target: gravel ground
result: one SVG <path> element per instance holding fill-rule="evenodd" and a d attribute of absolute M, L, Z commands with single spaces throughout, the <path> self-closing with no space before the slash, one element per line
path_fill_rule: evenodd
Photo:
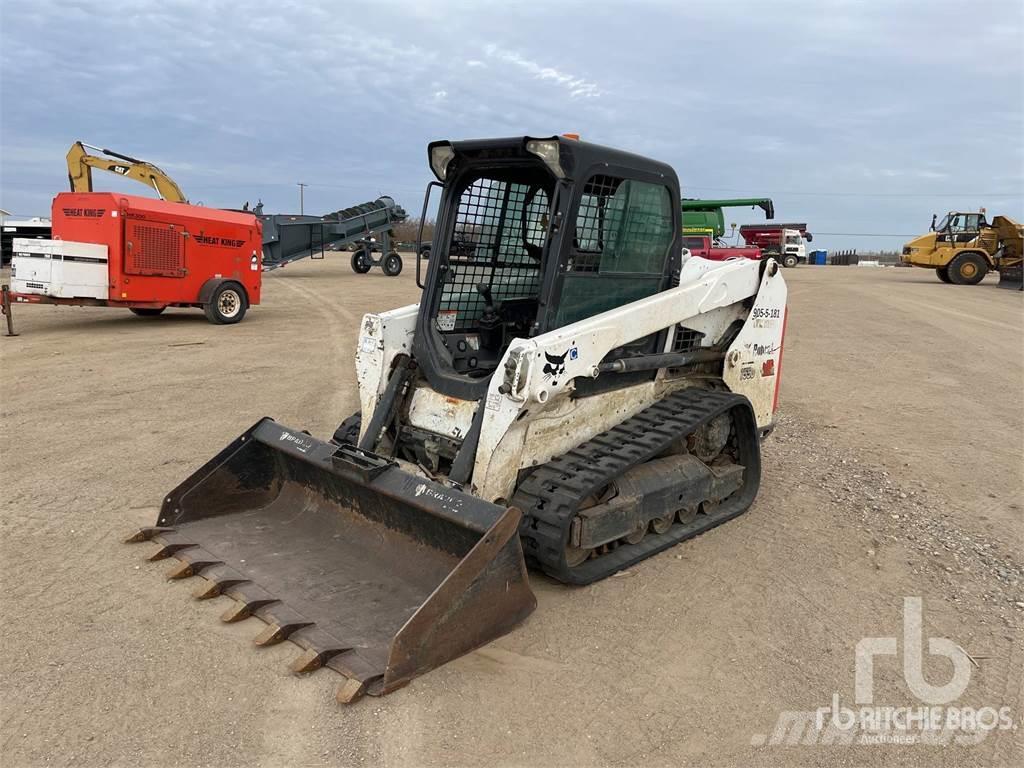
<path fill-rule="evenodd" d="M 786 273 L 791 292 L 779 428 L 765 443 L 762 493 L 748 514 L 626 572 L 586 588 L 570 589 L 533 574 L 539 607 L 517 631 L 416 681 L 394 695 L 339 709 L 332 701 L 338 678 L 326 670 L 299 678 L 286 671 L 295 646 L 252 647 L 261 622 L 219 623 L 228 599 L 192 602 L 188 582 L 165 582 L 166 563 L 146 563 L 144 547 L 120 544 L 127 531 L 152 521 L 161 495 L 264 414 L 324 437 L 357 406 L 351 361 L 360 314 L 416 300 L 411 266 L 398 278 L 352 274 L 342 258 L 297 264 L 267 277 L 263 304 L 238 327 L 213 328 L 196 312 L 174 311 L 152 320 L 100 309 L 18 308 L 19 338 L 0 338 L 0 443 L 4 468 L 0 541 L 2 585 L 0 758 L 5 766 L 553 765 L 1019 765 L 1024 755 L 1021 731 L 995 731 L 975 745 L 794 745 L 772 743 L 780 714 L 854 701 L 854 647 L 864 637 L 901 636 L 903 597 L 922 598 L 924 635 L 952 640 L 973 658 L 970 684 L 953 706 L 1005 707 L 1021 722 L 1024 601 L 1022 562 L 1024 315 L 1020 296 L 987 283 L 975 288 L 944 286 L 926 271 L 859 268 L 799 268 Z M 875 704 L 918 707 L 896 659 L 879 657 L 874 672 Z M 936 686 L 950 679 L 950 663 L 925 653 L 924 676 Z"/>

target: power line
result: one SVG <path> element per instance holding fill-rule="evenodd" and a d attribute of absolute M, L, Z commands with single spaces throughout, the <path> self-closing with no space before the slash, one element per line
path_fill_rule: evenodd
<path fill-rule="evenodd" d="M 815 237 L 820 236 L 838 236 L 861 237 L 917 237 L 920 233 L 907 235 L 909 234 L 875 233 L 841 233 L 821 232 L 815 231 L 812 233 Z"/>
<path fill-rule="evenodd" d="M 999 197 L 1024 198 L 1024 192 L 987 192 L 953 193 L 908 192 L 892 193 L 878 192 L 826 191 L 782 191 L 773 193 L 773 196 L 826 196 L 849 197 L 953 197 L 957 198 L 974 197 Z M 750 189 L 682 185 L 684 190 L 696 190 L 734 192 L 748 194 Z"/>

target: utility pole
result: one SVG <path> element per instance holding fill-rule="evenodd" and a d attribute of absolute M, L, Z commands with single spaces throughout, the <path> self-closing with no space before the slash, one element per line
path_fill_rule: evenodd
<path fill-rule="evenodd" d="M 304 188 L 309 185 L 305 183 L 296 183 L 300 190 L 300 215 L 304 213 Z"/>

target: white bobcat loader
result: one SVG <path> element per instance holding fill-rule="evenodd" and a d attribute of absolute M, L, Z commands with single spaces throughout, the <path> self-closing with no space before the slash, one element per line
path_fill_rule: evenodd
<path fill-rule="evenodd" d="M 661 162 L 567 138 L 520 138 L 430 143 L 428 159 L 442 193 L 431 256 L 419 304 L 363 317 L 355 360 L 362 412 L 344 421 L 329 442 L 264 418 L 166 496 L 156 525 L 131 538 L 160 543 L 154 556 L 178 559 L 172 577 L 202 576 L 195 596 L 229 595 L 236 600 L 225 621 L 257 616 L 267 624 L 255 641 L 263 645 L 288 639 L 304 649 L 292 668 L 303 673 L 326 665 L 344 674 L 339 701 L 392 692 L 420 674 L 506 633 L 537 604 L 527 582 L 527 564 L 571 585 L 598 580 L 745 512 L 756 496 L 760 477 L 760 439 L 771 429 L 778 398 L 787 290 L 775 260 L 700 260 L 682 249 L 679 186 L 675 171 Z"/>

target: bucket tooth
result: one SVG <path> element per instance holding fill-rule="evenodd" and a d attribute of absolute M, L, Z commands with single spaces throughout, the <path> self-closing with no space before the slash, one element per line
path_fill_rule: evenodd
<path fill-rule="evenodd" d="M 277 602 L 256 610 L 254 614 L 268 624 L 255 639 L 255 643 L 260 646 L 273 645 L 287 639 L 294 633 L 302 629 L 312 627 L 314 623 L 301 614 L 291 609 L 284 602 Z"/>
<path fill-rule="evenodd" d="M 152 540 L 159 544 L 160 548 L 149 557 L 149 560 L 154 561 L 168 558 L 183 550 L 193 548 L 197 546 L 193 541 L 187 539 L 173 531 L 165 532 L 154 533 Z"/>
<path fill-rule="evenodd" d="M 138 543 L 151 540 L 156 534 L 169 533 L 174 532 L 174 528 L 155 526 L 148 526 L 140 529 L 129 537 L 125 539 L 125 543 Z"/>
<path fill-rule="evenodd" d="M 311 626 L 312 622 L 294 622 L 296 623 L 280 624 L 273 623 L 267 624 L 263 631 L 258 634 L 254 641 L 256 645 L 265 646 L 274 645 L 287 639 L 294 632 L 305 627 Z"/>
<path fill-rule="evenodd" d="M 226 590 L 232 587 L 248 583 L 249 580 L 243 578 L 219 580 L 210 579 L 204 576 L 193 592 L 193 597 L 200 600 L 213 598 L 219 596 Z"/>
<path fill-rule="evenodd" d="M 169 580 L 178 580 L 190 577 L 194 575 L 193 564 L 189 562 L 181 561 L 176 565 L 174 566 L 167 572 L 166 577 Z"/>
<path fill-rule="evenodd" d="M 168 558 L 185 549 L 196 546 L 190 543 L 170 543 L 168 544 L 163 544 L 160 549 L 153 553 L 148 559 L 151 561 L 157 561 Z"/>
<path fill-rule="evenodd" d="M 291 671 L 296 674 L 309 673 L 324 666 L 330 659 L 342 653 L 352 650 L 351 646 L 342 644 L 338 639 L 313 624 L 291 635 L 289 640 L 303 649 L 303 653 L 290 664 Z"/>
<path fill-rule="evenodd" d="M 193 569 L 200 575 L 199 582 L 191 595 L 196 599 L 208 599 L 220 596 L 224 591 L 251 582 L 233 569 L 220 562 L 214 562 L 206 567 Z"/>
<path fill-rule="evenodd" d="M 292 672 L 296 674 L 310 673 L 322 667 L 329 657 L 342 651 L 318 651 L 312 647 L 304 650 L 300 656 L 293 660 L 289 667 Z"/>
<path fill-rule="evenodd" d="M 337 703 L 344 705 L 350 704 L 363 697 L 366 691 L 365 683 L 350 677 L 343 683 L 339 685 L 336 694 L 336 699 Z"/>
<path fill-rule="evenodd" d="M 274 599 L 258 599 L 247 603 L 236 599 L 235 604 L 221 615 L 221 620 L 226 623 L 231 623 L 244 620 L 252 616 L 254 611 L 258 609 L 276 602 Z"/>
<path fill-rule="evenodd" d="M 219 564 L 219 561 L 210 559 L 196 562 L 182 562 L 181 565 L 170 570 L 167 575 L 167 579 L 182 579 L 191 577 L 197 575 L 205 568 Z"/>
<path fill-rule="evenodd" d="M 223 565 L 223 563 L 199 547 L 177 553 L 176 557 L 183 562 L 179 565 L 167 573 L 167 579 L 179 579 L 191 577 L 214 565 Z"/>

